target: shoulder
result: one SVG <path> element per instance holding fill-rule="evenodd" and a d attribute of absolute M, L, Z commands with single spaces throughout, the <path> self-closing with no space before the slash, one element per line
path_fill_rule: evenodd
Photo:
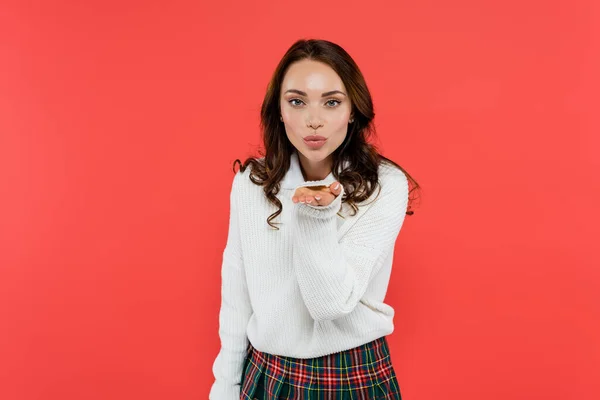
<path fill-rule="evenodd" d="M 239 170 L 235 173 L 232 180 L 231 187 L 232 192 L 238 192 L 242 190 L 244 190 L 243 187 L 246 182 L 249 182 L 250 168 L 246 168 L 243 172 Z"/>
<path fill-rule="evenodd" d="M 252 164 L 248 164 L 244 171 L 239 168 L 232 179 L 231 190 L 237 192 L 246 190 L 251 187 L 258 186 L 251 181 L 250 177 L 252 170 Z M 260 157 L 256 160 L 263 163 L 264 157 Z"/>
<path fill-rule="evenodd" d="M 400 169 L 393 165 L 381 162 L 378 169 L 379 178 L 379 182 L 381 186 L 382 193 L 394 193 L 400 196 L 408 195 L 408 179 L 405 173 Z"/>

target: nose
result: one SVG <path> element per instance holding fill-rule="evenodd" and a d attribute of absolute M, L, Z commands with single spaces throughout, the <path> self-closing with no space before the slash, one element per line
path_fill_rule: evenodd
<path fill-rule="evenodd" d="M 316 130 L 318 127 L 322 127 L 323 125 L 322 119 L 317 116 L 313 114 L 313 115 L 310 116 L 307 121 L 307 126 L 311 128 Z"/>

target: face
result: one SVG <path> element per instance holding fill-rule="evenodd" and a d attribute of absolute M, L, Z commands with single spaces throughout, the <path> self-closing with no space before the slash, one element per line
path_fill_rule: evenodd
<path fill-rule="evenodd" d="M 298 151 L 300 157 L 304 156 L 309 163 L 318 163 L 326 159 L 339 147 L 346 137 L 351 111 L 351 103 L 342 80 L 336 72 L 325 63 L 306 59 L 294 63 L 290 65 L 283 79 L 280 100 L 281 114 L 288 139 Z M 322 136 L 325 140 L 322 145 L 318 143 L 314 146 L 310 146 L 304 139 L 316 136 Z"/>

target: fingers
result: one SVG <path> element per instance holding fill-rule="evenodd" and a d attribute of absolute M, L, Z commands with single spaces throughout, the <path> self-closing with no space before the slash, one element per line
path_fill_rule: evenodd
<path fill-rule="evenodd" d="M 306 192 L 302 193 L 302 192 L 292 197 L 292 201 L 295 203 L 301 202 L 315 205 L 319 205 L 327 194 L 321 191 L 316 192 L 311 190 L 307 190 Z"/>
<path fill-rule="evenodd" d="M 306 195 L 306 194 L 295 196 L 291 199 L 295 203 L 301 202 L 302 203 L 306 203 L 314 205 L 321 205 L 324 200 L 326 196 L 326 194 L 320 193 L 319 194 L 311 195 Z"/>
<path fill-rule="evenodd" d="M 342 189 L 341 184 L 337 181 L 335 181 L 331 183 L 329 187 L 330 191 L 336 196 L 340 194 Z"/>
<path fill-rule="evenodd" d="M 306 204 L 317 205 L 322 205 L 321 202 L 323 202 L 323 195 L 319 194 L 313 195 L 315 196 L 310 195 L 302 196 L 306 198 L 304 198 L 304 202 L 308 203 Z"/>
<path fill-rule="evenodd" d="M 297 193 L 292 197 L 292 201 L 296 203 L 300 202 L 315 205 L 327 205 L 337 197 L 341 193 L 342 189 L 341 185 L 336 180 L 328 186 L 321 186 L 317 188 L 321 190 L 314 191 L 316 187 L 309 187 L 298 189 Z"/>

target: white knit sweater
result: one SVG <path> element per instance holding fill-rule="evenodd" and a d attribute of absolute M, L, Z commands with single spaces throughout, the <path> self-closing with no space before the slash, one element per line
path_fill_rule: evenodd
<path fill-rule="evenodd" d="M 215 379 L 208 397 L 213 400 L 239 400 L 243 365 L 249 340 L 257 350 L 271 354 L 301 358 L 319 357 L 359 346 L 393 332 L 394 309 L 384 302 L 391 272 L 395 243 L 405 217 L 408 199 L 408 180 L 402 171 L 387 165 L 379 165 L 380 194 L 377 187 L 371 197 L 363 203 L 358 203 L 359 211 L 352 217 L 350 205 L 343 203 L 342 217 L 338 216 L 344 189 L 329 206 L 316 206 L 304 203 L 292 203 L 296 187 L 328 184 L 336 180 L 332 174 L 320 181 L 304 181 L 297 152 L 291 156 L 291 166 L 283 179 L 277 196 L 283 205 L 282 213 L 273 220 L 280 229 L 276 230 L 267 224 L 267 219 L 277 208 L 267 201 L 262 188 L 249 180 L 250 166 L 244 173 L 238 172 L 233 179 L 230 196 L 230 216 L 227 242 L 223 253 L 221 305 L 219 317 L 219 332 L 221 347 L 212 367 Z"/>

